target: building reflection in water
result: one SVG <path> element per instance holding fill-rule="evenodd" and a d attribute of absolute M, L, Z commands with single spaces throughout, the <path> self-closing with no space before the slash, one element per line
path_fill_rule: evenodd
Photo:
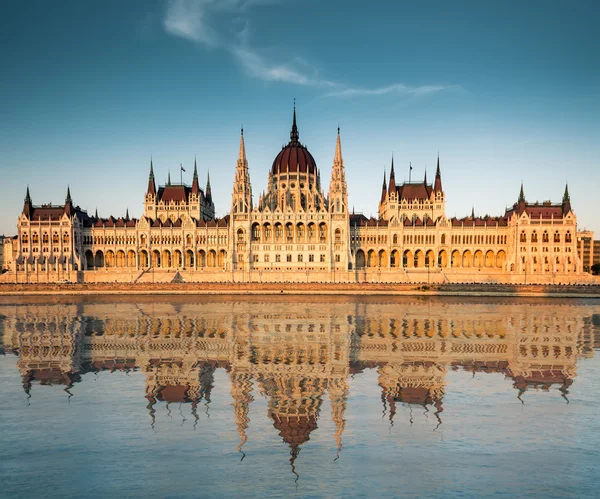
<path fill-rule="evenodd" d="M 156 403 L 189 403 L 196 425 L 200 403 L 208 414 L 216 369 L 224 369 L 229 376 L 235 422 L 240 438 L 238 447 L 242 460 L 250 421 L 249 408 L 257 393 L 267 398 L 267 416 L 282 439 L 289 447 L 292 472 L 301 448 L 317 427 L 324 399 L 329 398 L 338 456 L 341 451 L 350 376 L 370 368 L 377 369 L 383 409 L 392 424 L 399 403 L 432 409 L 440 425 L 448 370 L 462 369 L 476 373 L 501 373 L 511 381 L 519 399 L 530 388 L 546 390 L 557 385 L 565 398 L 576 375 L 577 357 L 591 357 L 600 337 L 597 316 L 585 316 L 576 305 L 552 302 L 552 306 L 509 302 L 493 304 L 475 301 L 441 300 L 436 302 L 416 300 L 313 301 L 307 298 L 294 301 L 182 301 L 114 303 L 42 304 L 3 307 L 4 323 L 3 342 L 5 351 L 16 353 L 25 391 L 29 396 L 33 383 L 65 385 L 66 390 L 85 379 L 85 373 L 137 370 L 144 372 L 147 407 L 154 428 Z"/>

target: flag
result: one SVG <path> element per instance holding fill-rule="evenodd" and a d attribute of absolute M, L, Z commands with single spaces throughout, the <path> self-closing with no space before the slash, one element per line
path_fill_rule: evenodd
<path fill-rule="evenodd" d="M 186 170 L 182 167 L 184 166 L 180 165 L 181 171 L 185 172 Z"/>

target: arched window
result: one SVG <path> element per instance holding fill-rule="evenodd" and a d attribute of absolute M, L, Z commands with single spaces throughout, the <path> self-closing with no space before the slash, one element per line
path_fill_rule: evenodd
<path fill-rule="evenodd" d="M 543 234 L 542 241 L 545 242 L 549 242 L 549 235 L 547 231 L 545 230 Z"/>
<path fill-rule="evenodd" d="M 560 233 L 557 231 L 555 231 L 554 237 L 554 241 L 555 243 L 559 243 L 560 241 Z"/>
<path fill-rule="evenodd" d="M 525 231 L 521 231 L 520 240 L 520 242 L 526 242 L 527 240 L 526 234 Z"/>
<path fill-rule="evenodd" d="M 533 231 L 531 238 L 531 242 L 535 243 L 538 242 L 537 232 L 535 231 Z"/>
<path fill-rule="evenodd" d="M 572 240 L 570 231 L 566 231 L 568 232 L 565 235 L 565 242 L 569 243 L 573 241 Z"/>
<path fill-rule="evenodd" d="M 446 235 L 444 234 L 442 234 L 441 239 L 441 244 L 445 244 L 446 242 Z"/>

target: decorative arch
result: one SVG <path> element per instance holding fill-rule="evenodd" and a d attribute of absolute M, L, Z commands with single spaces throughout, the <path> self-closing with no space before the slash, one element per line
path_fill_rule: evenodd
<path fill-rule="evenodd" d="M 145 268 L 148 267 L 149 262 L 148 261 L 148 252 L 145 250 L 141 250 L 140 253 L 140 266 Z"/>
<path fill-rule="evenodd" d="M 473 263 L 472 254 L 470 250 L 466 250 L 463 252 L 462 263 L 462 267 L 472 267 Z"/>
<path fill-rule="evenodd" d="M 190 268 L 194 267 L 194 252 L 191 250 L 187 250 L 185 254 L 185 267 Z"/>
<path fill-rule="evenodd" d="M 400 255 L 398 251 L 399 250 L 394 250 L 391 252 L 390 261 L 390 266 L 395 268 L 400 266 Z"/>
<path fill-rule="evenodd" d="M 114 251 L 110 250 L 106 252 L 105 259 L 105 265 L 107 268 L 114 267 L 116 262 L 115 260 L 115 256 Z"/>
<path fill-rule="evenodd" d="M 411 250 L 405 250 L 403 254 L 403 266 L 406 267 L 413 267 L 414 265 L 414 258 L 413 254 Z"/>
<path fill-rule="evenodd" d="M 88 269 L 95 267 L 94 256 L 91 250 L 87 250 L 85 253 L 85 258 L 87 270 Z"/>
<path fill-rule="evenodd" d="M 474 254 L 473 262 L 473 266 L 476 268 L 482 268 L 484 264 L 484 256 L 482 251 L 481 250 L 477 250 Z"/>
<path fill-rule="evenodd" d="M 224 267 L 226 259 L 226 255 L 227 255 L 226 251 L 222 249 L 222 250 L 219 251 L 217 258 L 217 266 L 221 268 Z"/>
<path fill-rule="evenodd" d="M 445 268 L 448 267 L 448 254 L 446 250 L 441 250 L 438 254 L 438 260 L 437 262 L 439 267 Z"/>
<path fill-rule="evenodd" d="M 388 267 L 389 261 L 388 263 L 388 259 L 387 252 L 383 249 L 379 251 L 378 256 L 378 266 L 381 267 Z"/>
<path fill-rule="evenodd" d="M 214 250 L 210 250 L 208 253 L 207 262 L 207 266 L 210 267 L 216 267 L 217 262 L 216 259 L 216 251 Z"/>
<path fill-rule="evenodd" d="M 367 267 L 375 267 L 376 265 L 376 254 L 375 250 L 371 249 L 372 250 L 368 250 L 367 257 Z"/>
<path fill-rule="evenodd" d="M 133 250 L 129 250 L 127 254 L 127 266 L 130 267 L 136 267 L 136 254 Z"/>
<path fill-rule="evenodd" d="M 493 251 L 492 250 L 488 250 L 485 255 L 485 267 L 488 268 L 492 268 L 496 266 L 496 257 Z"/>
<path fill-rule="evenodd" d="M 172 263 L 173 267 L 178 268 L 182 267 L 182 254 L 180 250 L 176 249 L 173 253 L 173 258 Z"/>
<path fill-rule="evenodd" d="M 366 265 L 365 253 L 362 249 L 358 249 L 356 253 L 356 268 L 357 270 L 364 269 Z"/>
<path fill-rule="evenodd" d="M 458 250 L 454 250 L 451 255 L 451 267 L 454 268 L 461 267 L 462 259 L 460 252 Z"/>
<path fill-rule="evenodd" d="M 125 267 L 126 263 L 125 252 L 122 250 L 118 250 L 116 254 L 116 266 L 120 268 Z"/>
<path fill-rule="evenodd" d="M 172 266 L 172 259 L 170 251 L 165 249 L 162 253 L 162 267 L 167 268 L 171 268 Z"/>
<path fill-rule="evenodd" d="M 161 263 L 160 252 L 157 250 L 153 250 L 152 253 L 152 267 L 156 268 L 160 268 L 161 267 Z"/>
<path fill-rule="evenodd" d="M 205 267 L 206 265 L 206 254 L 204 250 L 199 250 L 198 253 L 198 257 L 197 266 L 201 268 Z"/>
<path fill-rule="evenodd" d="M 425 261 L 424 263 L 426 267 L 433 267 L 436 265 L 434 252 L 431 249 L 425 252 Z"/>

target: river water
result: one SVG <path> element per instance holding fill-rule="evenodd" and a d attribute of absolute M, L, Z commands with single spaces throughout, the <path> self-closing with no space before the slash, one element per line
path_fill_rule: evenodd
<path fill-rule="evenodd" d="M 600 300 L 576 299 L 440 298 L 183 297 L 154 297 L 0 298 L 0 486 L 0 495 L 7 497 L 355 497 L 596 497 L 600 460 Z"/>

